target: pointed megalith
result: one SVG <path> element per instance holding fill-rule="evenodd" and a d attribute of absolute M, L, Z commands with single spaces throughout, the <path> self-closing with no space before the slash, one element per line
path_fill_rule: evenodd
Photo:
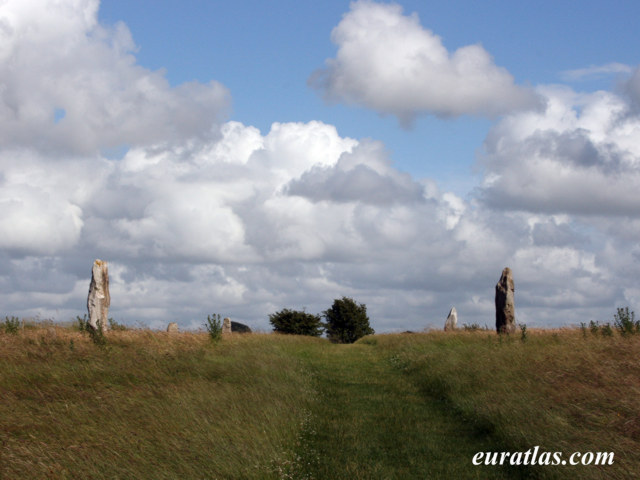
<path fill-rule="evenodd" d="M 444 330 L 445 331 L 451 331 L 456 329 L 457 323 L 457 312 L 454 306 L 450 311 L 445 323 Z"/>
<path fill-rule="evenodd" d="M 514 284 L 511 269 L 507 267 L 503 271 L 500 279 L 496 287 L 495 299 L 496 313 L 496 329 L 498 333 L 515 333 L 516 328 L 515 317 L 514 292 Z"/>
<path fill-rule="evenodd" d="M 98 259 L 93 262 L 92 275 L 87 302 L 87 306 L 89 315 L 89 325 L 95 330 L 101 327 L 102 331 L 108 330 L 108 310 L 110 305 L 109 282 L 107 262 Z"/>

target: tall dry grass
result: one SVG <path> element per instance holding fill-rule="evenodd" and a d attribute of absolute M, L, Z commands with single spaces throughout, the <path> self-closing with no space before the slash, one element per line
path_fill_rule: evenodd
<path fill-rule="evenodd" d="M 223 478 L 441 478 L 449 474 L 459 478 L 634 478 L 640 466 L 640 336 L 603 336 L 577 330 L 527 331 L 526 342 L 520 336 L 502 337 L 488 331 L 369 336 L 352 345 L 334 345 L 323 339 L 281 335 L 231 335 L 214 344 L 205 333 L 170 334 L 146 330 L 110 331 L 105 346 L 95 345 L 88 336 L 52 324 L 21 329 L 16 335 L 0 332 L 0 479 L 44 478 Z M 550 452 L 615 452 L 615 465 L 603 467 L 544 467 L 505 469 L 472 466 L 471 457 L 476 451 L 526 451 L 536 446 Z"/>
<path fill-rule="evenodd" d="M 640 336 L 622 337 L 616 334 L 612 337 L 595 336 L 575 329 L 529 331 L 525 343 L 516 335 L 510 337 L 498 336 L 491 332 L 430 333 L 423 335 L 390 335 L 377 337 L 377 347 L 386 352 L 428 395 L 442 403 L 444 409 L 457 412 L 460 417 L 475 425 L 478 432 L 498 439 L 511 451 L 525 451 L 535 446 L 547 451 L 562 451 L 566 458 L 574 452 L 615 452 L 615 465 L 605 467 L 541 467 L 536 473 L 544 478 L 633 478 L 640 468 Z"/>
<path fill-rule="evenodd" d="M 167 334 L 142 330 L 109 332 L 105 347 L 94 345 L 88 337 L 64 328 L 51 326 L 43 329 L 27 329 L 16 335 L 0 334 L 0 479 L 45 478 L 145 478 L 164 479 L 187 478 L 269 478 L 285 460 L 303 422 L 311 393 L 306 373 L 294 356 L 282 353 L 301 346 L 290 339 L 263 335 L 233 335 L 214 345 L 204 333 Z"/>

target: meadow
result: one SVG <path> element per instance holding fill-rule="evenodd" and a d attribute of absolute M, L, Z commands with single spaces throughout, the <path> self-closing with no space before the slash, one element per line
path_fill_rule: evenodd
<path fill-rule="evenodd" d="M 485 330 L 371 335 L 352 345 L 333 344 L 321 338 L 270 334 L 230 334 L 213 343 L 205 332 L 170 333 L 139 329 L 109 331 L 102 346 L 70 326 L 39 324 L 13 331 L 0 331 L 0 479 L 32 478 L 149 479 L 266 479 L 585 478 L 633 479 L 640 470 L 640 336 L 592 334 L 588 329 L 533 330 L 524 335 L 500 336 Z M 565 459 L 575 452 L 614 452 L 613 465 L 474 465 L 471 460 L 477 452 L 524 452 L 536 446 L 542 451 L 562 452 Z"/>

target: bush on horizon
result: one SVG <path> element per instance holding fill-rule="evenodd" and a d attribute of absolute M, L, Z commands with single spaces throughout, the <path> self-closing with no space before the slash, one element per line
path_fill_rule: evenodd
<path fill-rule="evenodd" d="M 364 336 L 376 333 L 370 326 L 365 304 L 357 304 L 353 299 L 346 297 L 342 297 L 342 299 L 335 299 L 331 308 L 323 312 L 326 322 L 326 329 L 329 340 L 335 343 L 353 343 Z"/>
<path fill-rule="evenodd" d="M 286 308 L 278 312 L 269 315 L 269 320 L 272 326 L 274 332 L 279 333 L 311 336 L 316 337 L 320 336 L 324 331 L 324 326 L 319 315 L 315 315 L 302 311 L 291 310 Z"/>

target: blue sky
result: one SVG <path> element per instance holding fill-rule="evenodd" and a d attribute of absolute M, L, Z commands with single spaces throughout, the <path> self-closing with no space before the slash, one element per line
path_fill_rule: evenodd
<path fill-rule="evenodd" d="M 126 22 L 139 48 L 136 55 L 140 64 L 152 69 L 166 69 L 166 76 L 173 85 L 193 80 L 204 82 L 214 79 L 229 87 L 233 96 L 232 119 L 255 126 L 266 134 L 273 122 L 320 120 L 335 125 L 341 135 L 356 138 L 371 137 L 384 142 L 399 168 L 418 176 L 434 177 L 458 194 L 466 195 L 479 179 L 474 174 L 475 156 L 491 124 L 490 120 L 471 115 L 445 121 L 424 114 L 411 129 L 401 129 L 394 117 L 379 115 L 357 107 L 326 103 L 307 83 L 309 76 L 334 54 L 336 49 L 330 38 L 331 31 L 349 9 L 349 1 L 286 1 L 266 2 L 241 0 L 236 2 L 180 1 L 164 0 L 152 3 L 114 0 L 101 3 L 99 18 L 106 23 Z M 437 2 L 401 1 L 405 14 L 417 13 L 423 26 L 440 36 L 449 52 L 466 45 L 479 43 L 493 56 L 496 64 L 508 69 L 518 84 L 568 83 L 562 72 L 615 62 L 631 65 L 637 62 L 635 18 L 640 14 L 640 6 L 630 1 L 534 2 L 493 1 L 485 2 L 461 1 Z M 578 90 L 610 89 L 616 80 L 614 74 L 570 82 Z"/>
<path fill-rule="evenodd" d="M 159 329 L 169 321 L 194 329 L 213 311 L 266 330 L 268 314 L 282 308 L 327 309 L 332 299 L 346 294 L 368 305 L 374 329 L 388 331 L 441 327 L 451 306 L 456 306 L 461 323 L 493 323 L 493 289 L 505 265 L 514 270 L 518 319 L 532 326 L 556 326 L 609 318 L 617 306 L 640 304 L 640 243 L 640 76 L 636 26 L 640 5 L 630 1 L 448 2 L 167 1 L 7 0 L 0 7 L 0 302 L 9 314 L 67 319 L 83 312 L 92 259 L 109 260 L 114 316 L 126 323 L 142 322 Z"/>

